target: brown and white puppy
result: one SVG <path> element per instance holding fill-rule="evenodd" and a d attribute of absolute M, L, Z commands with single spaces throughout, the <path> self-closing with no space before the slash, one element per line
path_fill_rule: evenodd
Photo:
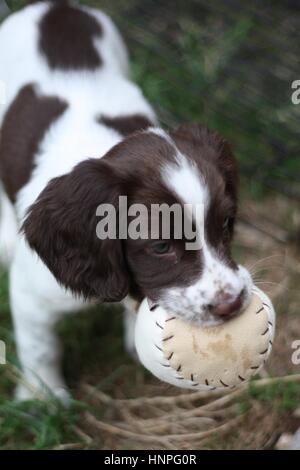
<path fill-rule="evenodd" d="M 229 146 L 219 135 L 200 125 L 184 125 L 168 133 L 157 127 L 155 114 L 139 90 L 128 78 L 127 52 L 118 32 L 108 17 L 98 10 L 73 6 L 66 1 L 34 3 L 8 18 L 0 28 L 0 78 L 6 87 L 6 102 L 0 109 L 0 167 L 2 186 L 2 213 L 0 231 L 0 251 L 10 266 L 10 297 L 20 361 L 28 380 L 37 387 L 48 387 L 59 396 L 66 396 L 65 386 L 59 370 L 59 348 L 54 330 L 55 323 L 63 313 L 76 310 L 93 302 L 123 302 L 127 312 L 127 346 L 133 348 L 134 305 L 145 296 L 153 307 L 158 303 L 187 320 L 205 325 L 214 324 L 243 309 L 248 304 L 252 283 L 249 273 L 231 259 L 230 250 L 237 204 L 237 179 L 235 162 Z M 138 203 L 150 209 L 154 204 L 200 205 L 204 208 L 201 247 L 196 250 L 186 250 L 186 239 L 119 238 L 99 239 L 97 232 L 99 206 L 110 203 L 118 213 L 120 196 L 127 198 L 128 208 Z M 19 387 L 18 396 L 27 399 L 29 392 Z"/>

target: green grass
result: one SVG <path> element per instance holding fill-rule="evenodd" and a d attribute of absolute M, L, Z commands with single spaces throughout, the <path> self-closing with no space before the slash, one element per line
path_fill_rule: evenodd
<path fill-rule="evenodd" d="M 117 23 L 129 46 L 132 62 L 132 75 L 156 109 L 163 125 L 171 126 L 184 121 L 200 121 L 221 132 L 232 143 L 243 173 L 248 176 L 247 185 L 253 195 L 260 195 L 268 188 L 274 188 L 291 195 L 300 195 L 299 181 L 300 177 L 299 130 L 300 107 L 291 103 L 291 84 L 299 76 L 298 61 L 298 52 L 300 20 L 285 2 L 254 1 L 250 5 L 237 0 L 231 2 L 195 0 L 184 2 L 176 0 L 166 0 L 162 2 L 131 0 L 81 0 L 81 3 L 103 8 Z M 11 0 L 7 2 L 15 11 L 23 4 L 23 0 Z"/>
<path fill-rule="evenodd" d="M 296 66 L 298 55 L 299 21 L 293 19 L 293 13 L 281 2 L 272 3 L 261 1 L 251 6 L 239 1 L 227 2 L 216 0 L 212 2 L 196 1 L 181 2 L 172 0 L 158 3 L 151 0 L 141 3 L 136 0 L 114 2 L 97 0 L 82 2 L 101 6 L 111 14 L 124 34 L 132 54 L 132 70 L 133 76 L 157 110 L 163 124 L 170 127 L 184 121 L 200 121 L 221 132 L 233 145 L 243 173 L 248 177 L 247 184 L 254 195 L 260 194 L 267 188 L 277 188 L 287 193 L 300 195 L 299 188 L 300 169 L 299 148 L 299 127 L 300 107 L 291 103 L 291 84 L 300 74 Z"/>
<path fill-rule="evenodd" d="M 0 340 L 4 341 L 6 346 L 6 352 L 7 360 L 15 364 L 16 360 L 14 349 L 14 345 L 12 329 L 12 324 L 9 311 L 8 290 L 8 281 L 6 273 L 0 268 Z M 6 396 L 6 397 L 10 396 L 11 390 L 11 384 L 9 380 L 7 380 L 4 373 L 5 369 L 5 365 L 0 365 L 0 397 Z"/>
<path fill-rule="evenodd" d="M 261 387 L 256 386 L 254 382 L 250 382 L 247 392 L 244 398 L 244 405 L 251 400 L 257 400 L 263 402 L 268 405 L 279 411 L 279 412 L 292 411 L 299 407 L 300 395 L 300 384 L 292 382 L 284 382 L 279 380 L 275 382 L 275 383 Z"/>
<path fill-rule="evenodd" d="M 33 408 L 33 403 L 18 403 L 12 399 L 14 384 L 7 372 L 7 366 L 0 364 L 0 449 L 7 449 L 18 448 L 22 449 L 31 448 L 35 449 L 53 447 L 72 437 L 71 427 L 71 423 L 75 423 L 77 418 L 77 413 L 73 411 L 66 411 L 57 403 L 41 403 L 35 402 Z M 11 319 L 9 314 L 8 293 L 8 284 L 7 275 L 1 270 L 0 279 L 0 339 L 6 343 L 7 351 L 7 361 L 11 364 L 17 364 L 12 328 Z M 55 404 L 55 411 L 51 410 Z"/>
<path fill-rule="evenodd" d="M 0 403 L 1 430 L 0 435 L 0 449 L 49 449 L 57 447 L 63 443 L 78 442 L 78 437 L 74 431 L 74 427 L 78 421 L 82 406 L 76 405 L 67 410 L 58 403 L 53 402 L 45 403 L 35 401 L 19 403 L 15 401 L 1 398 Z"/>

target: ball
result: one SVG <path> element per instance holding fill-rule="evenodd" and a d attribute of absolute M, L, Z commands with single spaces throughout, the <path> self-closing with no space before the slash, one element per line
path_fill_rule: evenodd
<path fill-rule="evenodd" d="M 247 381 L 260 370 L 266 361 L 272 349 L 275 325 L 275 313 L 271 302 L 267 295 L 258 288 L 254 286 L 250 304 L 241 314 L 217 326 L 209 327 L 200 327 L 194 324 L 186 322 L 160 307 L 151 313 L 145 298 L 138 311 L 135 333 L 135 341 L 137 353 L 143 365 L 159 379 L 170 384 L 184 388 L 203 390 L 212 390 L 228 388 L 233 388 Z"/>

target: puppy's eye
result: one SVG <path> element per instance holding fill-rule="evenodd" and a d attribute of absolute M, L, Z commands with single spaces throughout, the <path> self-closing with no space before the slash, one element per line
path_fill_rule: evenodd
<path fill-rule="evenodd" d="M 160 241 L 162 242 L 155 243 L 152 247 L 153 254 L 154 253 L 158 255 L 162 255 L 170 252 L 171 248 L 171 243 L 168 241 Z"/>
<path fill-rule="evenodd" d="M 223 230 L 226 231 L 227 231 L 229 227 L 230 219 L 228 216 L 224 221 L 223 224 Z"/>
<path fill-rule="evenodd" d="M 228 217 L 224 220 L 223 225 L 223 232 L 227 233 L 228 232 L 233 228 L 234 220 L 234 218 L 232 217 Z"/>

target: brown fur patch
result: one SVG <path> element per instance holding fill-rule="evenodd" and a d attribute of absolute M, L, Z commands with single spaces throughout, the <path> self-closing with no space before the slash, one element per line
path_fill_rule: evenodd
<path fill-rule="evenodd" d="M 52 179 L 29 210 L 23 229 L 30 246 L 36 251 L 61 284 L 72 290 L 75 294 L 79 294 L 87 298 L 96 298 L 101 302 L 119 301 L 127 295 L 128 291 L 129 279 L 123 254 L 121 241 L 112 239 L 101 240 L 97 237 L 96 230 L 97 222 L 96 211 L 99 204 L 115 203 L 119 193 L 120 188 L 113 171 L 104 159 L 89 159 L 80 163 L 68 174 Z"/>
<path fill-rule="evenodd" d="M 10 106 L 4 117 L 1 131 L 0 144 L 0 176 L 6 191 L 11 200 L 15 201 L 16 194 L 28 181 L 34 166 L 34 157 L 38 150 L 39 145 L 45 133 L 49 127 L 67 108 L 67 104 L 56 97 L 40 97 L 36 95 L 33 84 L 22 87 L 19 93 Z"/>
<path fill-rule="evenodd" d="M 102 29 L 100 24 L 88 13 L 78 8 L 71 6 L 64 2 L 55 3 L 42 19 L 40 23 L 40 37 L 39 46 L 42 53 L 46 58 L 49 65 L 52 69 L 75 70 L 79 70 L 83 69 L 93 70 L 101 66 L 102 60 L 93 43 L 94 39 L 102 36 Z"/>
<path fill-rule="evenodd" d="M 145 116 L 141 114 L 134 114 L 130 115 L 115 117 L 110 117 L 102 115 L 97 119 L 99 123 L 102 123 L 108 127 L 112 128 L 124 136 L 127 136 L 135 132 L 147 129 L 149 127 L 153 126 L 154 124 L 150 119 Z"/>

